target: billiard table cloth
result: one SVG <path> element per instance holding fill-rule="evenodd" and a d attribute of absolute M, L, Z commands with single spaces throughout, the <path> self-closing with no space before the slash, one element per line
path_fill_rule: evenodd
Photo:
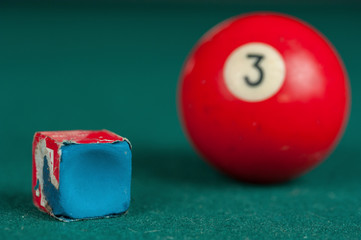
<path fill-rule="evenodd" d="M 308 1 L 297 3 L 282 1 L 271 2 L 203 1 L 158 1 L 89 1 L 1 1 L 0 6 L 0 134 L 0 239 L 357 239 L 361 238 L 361 150 L 360 146 L 361 94 L 360 41 L 361 5 L 355 1 Z M 320 30 L 334 45 L 343 59 L 349 75 L 352 93 L 352 107 L 348 127 L 339 145 L 326 161 L 307 174 L 290 182 L 273 185 L 255 185 L 238 182 L 218 172 L 199 157 L 185 138 L 178 119 L 176 98 L 178 78 L 183 62 L 197 40 L 209 29 L 224 19 L 240 14 L 260 10 L 282 12 L 302 19 Z M 31 149 L 33 134 L 37 131 L 72 130 L 70 129 L 108 129 L 129 139 L 133 146 L 133 165 L 130 209 L 126 215 L 114 218 L 63 223 L 38 210 L 33 206 L 31 194 Z"/>

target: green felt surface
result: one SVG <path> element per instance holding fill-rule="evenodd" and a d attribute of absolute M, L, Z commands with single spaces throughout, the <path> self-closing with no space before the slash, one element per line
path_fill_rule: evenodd
<path fill-rule="evenodd" d="M 310 1 L 305 4 L 292 4 L 285 1 L 268 5 L 253 3 L 241 4 L 236 2 L 218 3 L 170 3 L 162 2 L 119 4 L 110 2 L 85 4 L 81 2 L 71 3 L 1 3 L 0 14 L 0 239 L 211 239 L 361 239 L 361 163 L 360 132 L 361 112 L 360 108 L 361 72 L 360 62 L 361 22 L 361 8 L 359 4 L 345 1 L 328 5 L 324 2 Z M 342 141 L 330 158 L 310 173 L 289 183 L 270 186 L 259 186 L 240 183 L 221 175 L 198 157 L 185 138 L 178 121 L 176 107 L 176 87 L 181 66 L 190 49 L 200 36 L 215 24 L 231 16 L 255 10 L 270 10 L 284 12 L 306 20 L 325 34 L 333 43 L 344 60 L 351 80 L 353 99 L 352 112 L 348 128 Z M 35 208 L 31 201 L 31 147 L 33 132 L 41 130 L 97 129 L 106 128 L 130 139 L 133 145 L 133 174 L 131 207 L 127 215 L 118 218 L 66 223 L 58 222 Z"/>

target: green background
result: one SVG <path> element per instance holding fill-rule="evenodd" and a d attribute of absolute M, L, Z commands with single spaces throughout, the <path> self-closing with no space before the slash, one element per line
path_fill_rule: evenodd
<path fill-rule="evenodd" d="M 33 2 L 0 3 L 0 221 L 0 239 L 14 238 L 51 239 L 118 239 L 122 237 L 126 239 L 222 239 L 361 239 L 361 149 L 359 144 L 361 115 L 360 105 L 361 73 L 360 61 L 361 25 L 361 5 L 350 1 L 307 1 L 302 4 L 292 4 L 285 0 L 267 5 L 267 1 L 238 3 L 234 1 L 193 2 L 135 1 L 126 3 L 106 2 Z M 176 92 L 178 77 L 183 62 L 193 45 L 206 31 L 219 22 L 234 15 L 256 10 L 269 10 L 291 14 L 312 24 L 327 36 L 338 50 L 347 67 L 352 87 L 353 101 L 351 118 L 343 139 L 329 159 L 305 176 L 285 184 L 263 186 L 240 183 L 220 174 L 197 156 L 185 138 L 178 120 L 176 106 Z M 103 129 L 111 130 L 130 139 L 133 145 L 133 174 L 131 207 L 128 214 L 118 218 L 66 223 L 59 222 L 38 211 L 31 203 L 31 145 L 34 132 L 42 130 Z"/>

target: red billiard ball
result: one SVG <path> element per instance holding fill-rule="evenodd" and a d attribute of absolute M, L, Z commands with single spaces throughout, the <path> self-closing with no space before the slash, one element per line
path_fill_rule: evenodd
<path fill-rule="evenodd" d="M 291 179 L 303 174 L 318 164 L 328 156 L 339 141 L 348 120 L 350 100 L 350 92 L 346 71 L 340 58 L 330 42 L 320 33 L 308 24 L 289 16 L 271 13 L 255 13 L 229 19 L 216 26 L 204 35 L 195 46 L 185 63 L 180 78 L 178 93 L 178 108 L 181 121 L 190 141 L 200 154 L 218 169 L 240 180 L 263 183 L 279 182 Z"/>

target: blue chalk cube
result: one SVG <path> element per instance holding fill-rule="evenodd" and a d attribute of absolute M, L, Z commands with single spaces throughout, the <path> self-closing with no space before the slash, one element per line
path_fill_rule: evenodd
<path fill-rule="evenodd" d="M 128 210 L 130 202 L 131 170 L 131 152 L 129 143 L 126 141 L 117 141 L 112 143 L 68 144 L 64 143 L 59 147 L 60 151 L 59 170 L 59 184 L 54 184 L 54 161 L 49 154 L 44 154 L 42 174 L 43 179 L 42 192 L 46 205 L 45 207 L 52 216 L 65 221 L 77 219 L 96 218 L 107 216 L 111 216 L 124 213 Z"/>

